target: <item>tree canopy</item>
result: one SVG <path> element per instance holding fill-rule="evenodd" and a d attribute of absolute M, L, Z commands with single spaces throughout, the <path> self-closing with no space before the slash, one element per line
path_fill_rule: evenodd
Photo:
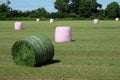
<path fill-rule="evenodd" d="M 82 17 L 88 17 L 86 18 L 90 17 L 93 13 L 95 13 L 99 12 L 99 8 L 100 8 L 103 6 L 95 1 L 97 0 L 56 0 L 54 4 L 55 4 L 55 8 L 58 9 L 59 12 L 64 13 L 74 14 L 79 16 Z"/>
<path fill-rule="evenodd" d="M 107 7 L 105 11 L 108 18 L 111 18 L 120 17 L 119 11 L 120 13 L 120 7 L 118 3 L 116 2 L 111 2 L 111 3 L 107 5 Z"/>
<path fill-rule="evenodd" d="M 54 6 L 56 10 L 57 8 L 57 12 L 51 12 L 53 13 L 46 12 L 48 11 L 44 9 L 46 8 L 39 8 L 34 10 L 28 11 L 13 10 L 9 5 L 11 2 L 8 0 L 5 1 L 7 2 L 0 4 L 0 20 L 3 20 L 7 18 L 21 17 L 38 18 L 70 18 L 81 19 L 79 18 L 89 19 L 98 18 L 103 19 L 107 18 L 108 19 L 112 19 L 116 17 L 120 17 L 120 4 L 119 6 L 118 2 L 112 2 L 108 4 L 106 9 L 100 9 L 102 8 L 102 4 L 98 3 L 97 0 L 57 0 L 54 2 Z"/>

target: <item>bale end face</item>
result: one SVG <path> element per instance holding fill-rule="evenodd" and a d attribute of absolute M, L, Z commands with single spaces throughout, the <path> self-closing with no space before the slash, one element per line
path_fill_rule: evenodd
<path fill-rule="evenodd" d="M 24 66 L 22 65 L 29 66 L 35 66 L 36 62 L 35 58 L 34 49 L 30 46 L 32 45 L 27 42 L 28 41 L 21 40 L 20 41 L 16 41 L 13 46 L 12 49 L 12 53 L 13 59 L 16 65 L 19 65 Z"/>

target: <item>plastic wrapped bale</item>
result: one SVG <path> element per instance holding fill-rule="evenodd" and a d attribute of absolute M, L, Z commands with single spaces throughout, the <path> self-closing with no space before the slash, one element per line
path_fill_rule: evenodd
<path fill-rule="evenodd" d="M 93 20 L 94 24 L 98 24 L 99 23 L 99 19 L 95 19 Z"/>
<path fill-rule="evenodd" d="M 47 36 L 43 35 L 34 35 L 36 36 L 32 36 L 26 37 L 26 38 L 22 40 L 16 41 L 15 42 L 12 47 L 11 49 L 13 60 L 16 65 L 27 66 L 36 66 L 41 65 L 50 61 L 51 61 L 54 55 L 54 47 L 51 41 Z"/>
<path fill-rule="evenodd" d="M 55 20 L 54 19 L 50 19 L 50 23 L 53 24 Z"/>
<path fill-rule="evenodd" d="M 55 41 L 58 42 L 70 42 L 72 40 L 71 27 L 63 26 L 65 27 L 56 27 L 55 32 Z"/>
<path fill-rule="evenodd" d="M 115 21 L 119 21 L 119 18 L 115 18 Z"/>
<path fill-rule="evenodd" d="M 23 28 L 23 23 L 21 22 L 15 22 L 14 27 L 15 30 L 22 30 Z"/>
<path fill-rule="evenodd" d="M 40 20 L 40 18 L 36 18 L 36 22 L 39 22 Z"/>

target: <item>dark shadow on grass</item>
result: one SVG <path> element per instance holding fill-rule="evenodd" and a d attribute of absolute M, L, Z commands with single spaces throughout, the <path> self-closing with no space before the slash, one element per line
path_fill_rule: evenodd
<path fill-rule="evenodd" d="M 71 42 L 76 42 L 76 40 L 71 40 Z"/>
<path fill-rule="evenodd" d="M 48 62 L 40 65 L 36 65 L 35 67 L 40 67 L 49 65 L 61 62 L 60 60 L 52 60 Z"/>

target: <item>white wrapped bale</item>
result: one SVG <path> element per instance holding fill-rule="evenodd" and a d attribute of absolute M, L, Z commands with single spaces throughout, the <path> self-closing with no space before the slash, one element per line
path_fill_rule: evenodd
<path fill-rule="evenodd" d="M 50 24 L 52 24 L 56 21 L 54 19 L 50 19 Z"/>
<path fill-rule="evenodd" d="M 115 18 L 115 21 L 119 21 L 119 18 Z"/>
<path fill-rule="evenodd" d="M 56 27 L 55 32 L 55 41 L 58 42 L 70 42 L 72 40 L 71 27 L 65 26 L 61 26 L 63 27 Z"/>
<path fill-rule="evenodd" d="M 21 22 L 15 22 L 14 27 L 15 30 L 22 30 L 23 28 L 23 23 Z"/>
<path fill-rule="evenodd" d="M 94 24 L 98 24 L 99 23 L 99 19 L 95 19 L 93 20 Z"/>
<path fill-rule="evenodd" d="M 36 18 L 36 22 L 39 22 L 40 20 L 40 18 Z"/>

